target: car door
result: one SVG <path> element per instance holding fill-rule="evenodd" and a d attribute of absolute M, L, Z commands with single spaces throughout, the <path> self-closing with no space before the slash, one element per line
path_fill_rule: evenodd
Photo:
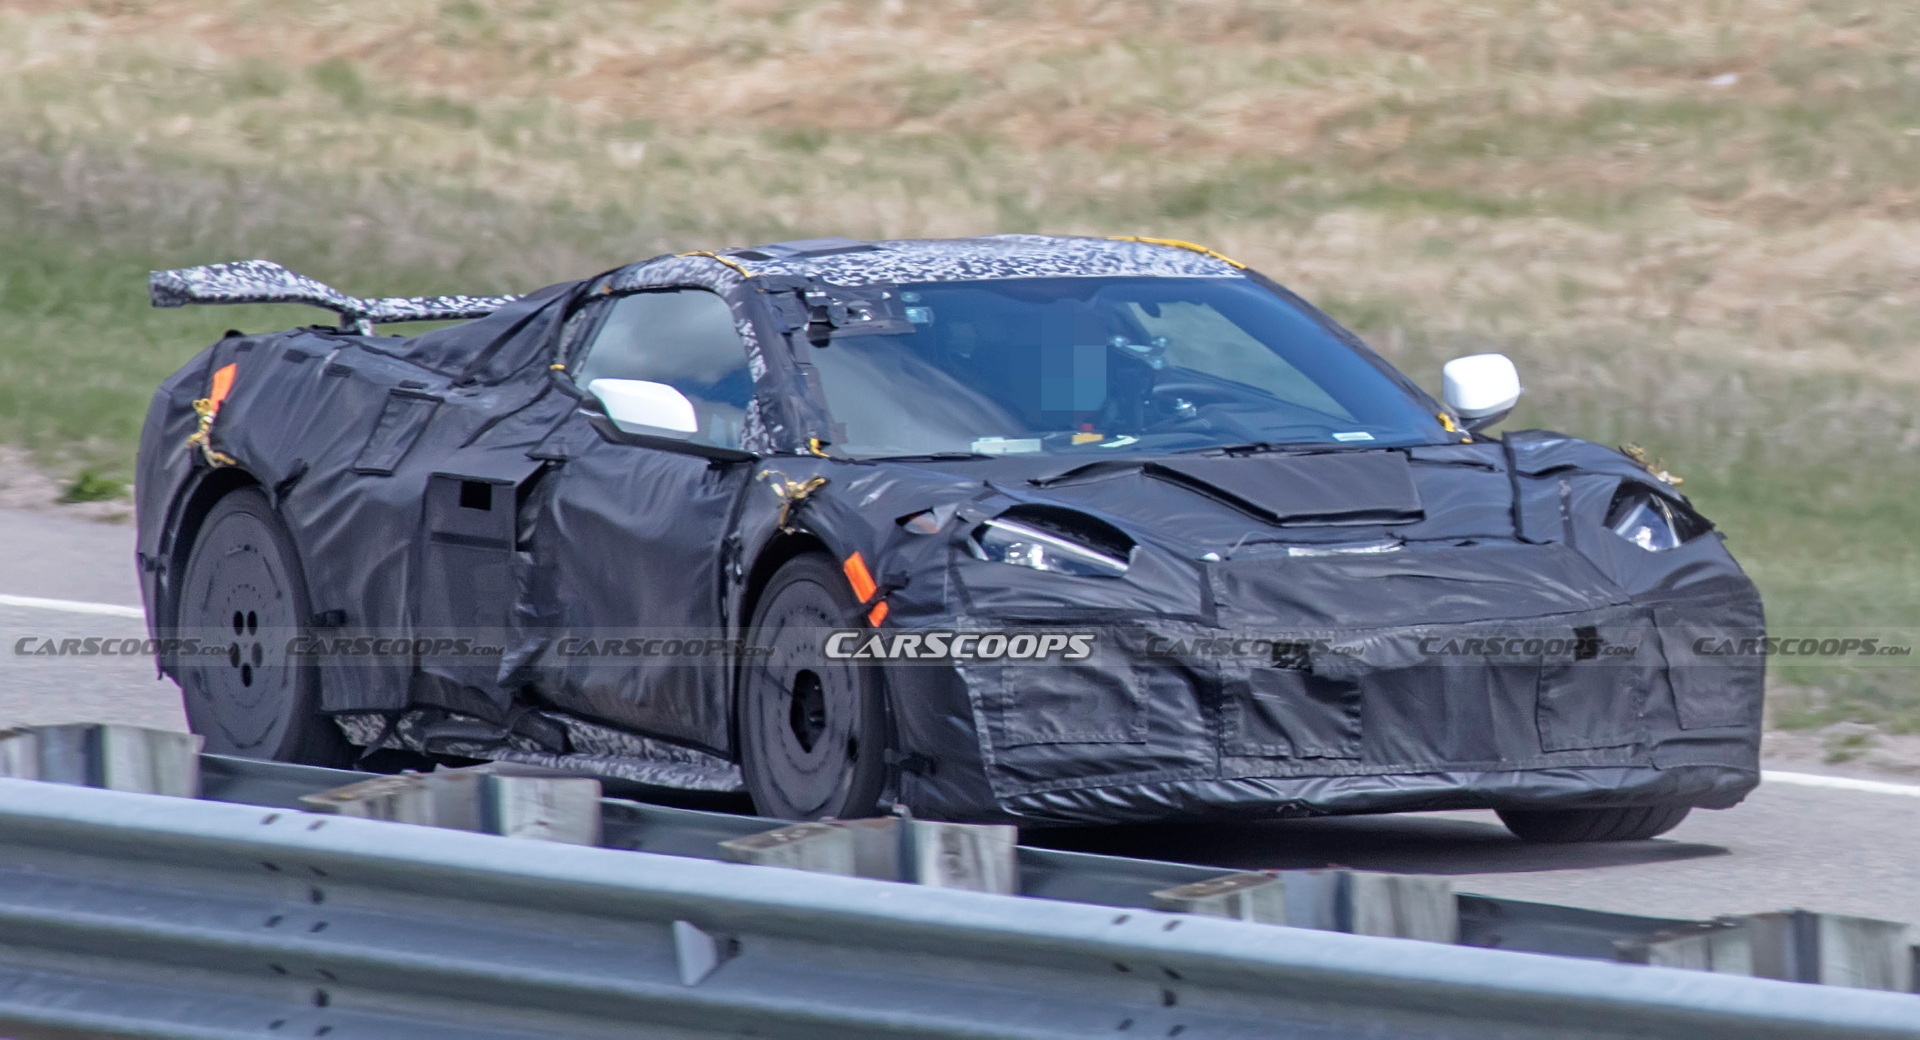
<path fill-rule="evenodd" d="M 728 635 L 723 615 L 725 548 L 740 498 L 752 479 L 752 457 L 739 449 L 754 388 L 746 349 L 726 300 L 705 288 L 647 289 L 595 301 L 582 313 L 563 362 L 583 399 L 534 453 L 561 462 L 546 480 L 533 542 L 541 589 L 525 590 L 550 636 L 532 669 L 534 684 L 546 698 L 567 711 L 641 732 L 719 750 L 726 746 L 731 659 L 722 645 Z M 614 394 L 609 382 L 675 389 L 691 406 L 695 429 L 665 434 L 653 428 L 625 429 L 597 405 L 597 396 Z"/>

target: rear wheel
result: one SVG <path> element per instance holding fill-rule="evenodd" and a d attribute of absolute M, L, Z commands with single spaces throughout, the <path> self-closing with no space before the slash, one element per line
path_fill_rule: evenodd
<path fill-rule="evenodd" d="M 340 765 L 349 760 L 350 748 L 337 727 L 318 711 L 318 678 L 313 664 L 288 656 L 288 647 L 311 614 L 301 569 L 291 539 L 264 494 L 256 488 L 240 488 L 219 499 L 201 525 L 182 576 L 178 622 L 180 634 L 209 652 L 183 655 L 175 661 L 190 729 L 204 738 L 206 752 L 319 765 Z"/>
<path fill-rule="evenodd" d="M 749 645 L 772 651 L 749 659 L 741 691 L 740 724 L 743 775 L 758 813 L 785 819 L 858 818 L 875 815 L 885 779 L 885 717 L 878 678 L 857 662 L 827 658 L 823 642 L 832 631 L 845 628 L 859 606 L 838 569 L 824 556 L 808 555 L 789 561 L 775 574 L 756 606 L 749 632 Z"/>
<path fill-rule="evenodd" d="M 1525 841 L 1540 843 L 1567 843 L 1639 840 L 1651 838 L 1672 830 L 1689 814 L 1691 807 L 1684 805 L 1657 805 L 1639 807 L 1557 810 L 1502 810 L 1497 813 L 1510 831 Z"/>

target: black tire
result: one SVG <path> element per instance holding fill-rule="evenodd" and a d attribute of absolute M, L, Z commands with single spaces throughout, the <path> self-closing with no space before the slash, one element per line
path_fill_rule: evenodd
<path fill-rule="evenodd" d="M 749 626 L 748 645 L 771 649 L 770 654 L 748 658 L 742 681 L 739 718 L 742 767 L 749 793 L 759 814 L 785 819 L 860 818 L 875 815 L 886 778 L 886 719 L 879 678 L 859 662 L 827 658 L 823 641 L 830 631 L 847 628 L 859 605 L 837 567 L 824 556 L 808 555 L 789 560 L 773 577 L 758 602 Z"/>
<path fill-rule="evenodd" d="M 311 611 L 301 567 L 290 537 L 263 492 L 241 487 L 220 498 L 201 524 L 182 575 L 177 623 L 180 636 L 216 647 L 225 640 L 226 654 L 184 654 L 175 661 L 190 729 L 204 738 L 206 752 L 334 767 L 351 762 L 351 749 L 333 721 L 319 713 L 318 674 L 313 664 L 288 657 L 288 642 L 301 633 Z"/>
<path fill-rule="evenodd" d="M 1681 823 L 1692 809 L 1686 805 L 1655 805 L 1641 807 L 1559 810 L 1499 810 L 1498 815 L 1511 832 L 1525 841 L 1539 843 L 1564 843 L 1644 840 L 1666 833 Z"/>

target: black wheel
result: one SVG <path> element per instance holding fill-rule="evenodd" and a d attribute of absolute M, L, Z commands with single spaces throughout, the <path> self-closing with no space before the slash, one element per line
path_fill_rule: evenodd
<path fill-rule="evenodd" d="M 827 658 L 823 640 L 831 631 L 847 628 L 858 605 L 839 570 L 825 557 L 809 555 L 789 561 L 774 575 L 754 611 L 747 641 L 751 646 L 771 649 L 771 654 L 748 659 L 740 699 L 741 754 L 744 777 L 756 809 L 761 814 L 785 819 L 858 818 L 875 815 L 885 780 L 885 717 L 878 677 L 854 661 Z"/>
<path fill-rule="evenodd" d="M 180 634 L 220 653 L 182 654 L 176 669 L 191 730 L 204 738 L 206 752 L 320 765 L 342 765 L 351 751 L 336 725 L 318 712 L 318 678 L 313 664 L 289 658 L 288 645 L 311 615 L 301 569 L 291 539 L 263 493 L 251 487 L 229 492 L 216 503 L 200 527 L 182 577 L 178 621 Z"/>
<path fill-rule="evenodd" d="M 1641 807 L 1561 810 L 1502 810 L 1497 813 L 1507 829 L 1525 841 L 1541 843 L 1567 843 L 1639 840 L 1651 838 L 1672 830 L 1689 814 L 1691 807 L 1684 805 L 1657 805 Z"/>

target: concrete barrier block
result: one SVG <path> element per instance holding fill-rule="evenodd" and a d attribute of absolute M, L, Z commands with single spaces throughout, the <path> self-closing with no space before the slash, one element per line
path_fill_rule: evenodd
<path fill-rule="evenodd" d="M 601 838 L 601 784 L 597 779 L 576 777 L 542 777 L 487 775 L 480 790 L 480 829 L 492 834 L 597 847 Z"/>
<path fill-rule="evenodd" d="M 1263 873 L 1238 873 L 1152 892 L 1155 909 L 1272 924 L 1287 924 L 1285 886 L 1279 876 Z"/>
<path fill-rule="evenodd" d="M 856 864 L 854 833 L 848 829 L 824 821 L 792 825 L 717 843 L 723 858 L 734 862 L 854 876 Z"/>
<path fill-rule="evenodd" d="M 1016 850 L 1019 830 L 1012 825 L 974 825 L 912 820 L 903 822 L 909 827 L 909 862 L 912 867 L 912 879 L 921 885 L 1006 894 L 1017 893 L 1019 880 Z"/>

